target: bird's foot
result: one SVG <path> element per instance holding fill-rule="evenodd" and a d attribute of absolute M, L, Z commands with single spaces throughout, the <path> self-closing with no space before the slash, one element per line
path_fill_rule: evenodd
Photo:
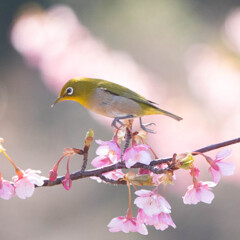
<path fill-rule="evenodd" d="M 118 130 L 125 124 L 118 119 L 120 118 L 114 118 L 113 122 L 112 122 L 111 126 L 117 129 Z M 117 125 L 118 122 L 121 126 L 119 128 Z"/>
<path fill-rule="evenodd" d="M 125 124 L 121 121 L 120 120 L 132 118 L 135 116 L 132 115 L 128 115 L 124 117 L 118 117 L 114 118 L 113 122 L 112 122 L 111 126 L 114 127 L 119 130 L 121 127 L 125 126 Z M 121 124 L 120 125 L 120 127 L 117 126 L 117 123 Z"/>
<path fill-rule="evenodd" d="M 156 132 L 153 130 L 146 127 L 153 125 L 155 126 L 157 124 L 153 123 L 149 123 L 143 124 L 142 121 L 141 117 L 139 118 L 140 122 L 140 125 L 141 129 L 149 133 L 155 134 Z"/>

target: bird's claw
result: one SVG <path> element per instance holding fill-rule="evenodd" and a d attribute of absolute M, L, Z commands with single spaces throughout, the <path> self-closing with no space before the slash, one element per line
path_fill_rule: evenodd
<path fill-rule="evenodd" d="M 153 123 L 149 123 L 143 124 L 141 118 L 139 118 L 140 120 L 140 125 L 141 129 L 149 133 L 155 134 L 156 132 L 155 131 L 148 128 L 146 127 L 153 125 L 155 126 L 157 124 Z"/>
<path fill-rule="evenodd" d="M 143 125 L 142 124 L 141 129 L 149 133 L 156 134 L 156 132 L 155 131 L 150 129 Z M 152 125 L 151 123 L 150 125 Z M 155 124 L 154 123 L 154 125 L 155 125 Z"/>
<path fill-rule="evenodd" d="M 114 118 L 113 122 L 112 122 L 111 126 L 114 127 L 119 130 L 119 129 L 125 125 L 122 121 L 119 120 L 123 119 L 127 119 L 132 118 L 134 117 L 132 115 L 128 115 L 124 117 L 118 117 Z M 118 127 L 116 123 L 118 123 L 122 126 Z"/>

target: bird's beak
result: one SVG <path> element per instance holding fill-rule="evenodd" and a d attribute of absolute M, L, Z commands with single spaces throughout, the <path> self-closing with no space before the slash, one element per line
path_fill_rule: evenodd
<path fill-rule="evenodd" d="M 59 103 L 57 102 L 61 101 L 62 97 L 58 97 L 51 106 L 52 107 L 54 107 L 56 103 Z"/>

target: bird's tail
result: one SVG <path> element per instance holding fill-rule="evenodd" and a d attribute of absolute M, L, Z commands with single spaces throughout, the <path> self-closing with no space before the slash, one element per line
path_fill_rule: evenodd
<path fill-rule="evenodd" d="M 183 118 L 180 117 L 176 115 L 171 113 L 164 110 L 159 109 L 161 115 L 162 114 L 168 116 L 178 121 L 182 120 Z"/>
<path fill-rule="evenodd" d="M 148 114 L 150 115 L 159 114 L 165 115 L 174 119 L 178 121 L 182 120 L 182 118 L 178 116 L 167 111 L 161 109 L 155 106 L 151 106 L 153 107 L 150 109 L 148 110 L 150 110 Z"/>

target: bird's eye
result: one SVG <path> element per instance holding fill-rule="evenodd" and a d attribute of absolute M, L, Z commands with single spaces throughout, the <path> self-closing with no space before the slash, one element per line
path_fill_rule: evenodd
<path fill-rule="evenodd" d="M 66 94 L 68 95 L 72 95 L 73 93 L 73 88 L 72 87 L 68 87 L 66 90 Z"/>

